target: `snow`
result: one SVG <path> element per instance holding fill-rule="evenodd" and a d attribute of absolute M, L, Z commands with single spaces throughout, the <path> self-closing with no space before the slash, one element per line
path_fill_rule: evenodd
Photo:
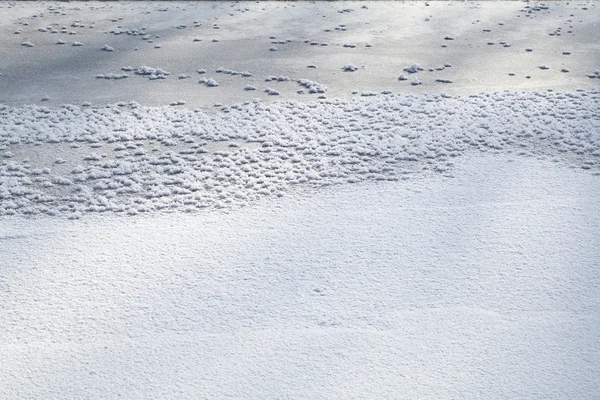
<path fill-rule="evenodd" d="M 199 79 L 199 83 L 206 85 L 208 87 L 215 87 L 219 86 L 219 83 L 213 79 L 211 78 L 204 78 L 200 80 Z"/>
<path fill-rule="evenodd" d="M 241 100 L 252 100 L 257 96 L 266 101 L 287 100 L 306 102 L 313 96 L 298 95 L 296 87 L 277 88 L 282 95 L 275 98 L 264 93 L 243 91 L 246 85 L 261 85 L 256 79 L 244 82 L 219 78 L 219 88 L 197 97 L 195 82 L 174 79 L 130 80 L 121 83 L 117 91 L 113 82 L 92 79 L 98 74 L 117 73 L 120 65 L 160 67 L 176 76 L 190 75 L 200 67 L 212 72 L 221 65 L 237 71 L 250 71 L 256 77 L 287 75 L 293 80 L 306 79 L 326 85 L 328 98 L 350 99 L 352 91 L 410 90 L 416 93 L 436 93 L 440 91 L 436 78 L 453 80 L 444 90 L 449 93 L 467 95 L 478 91 L 515 90 L 573 90 L 587 87 L 596 79 L 588 79 L 589 72 L 599 68 L 594 45 L 599 40 L 597 28 L 598 6 L 583 10 L 575 3 L 556 2 L 539 11 L 519 2 L 486 2 L 478 5 L 471 2 L 435 2 L 427 6 L 404 2 L 381 2 L 367 9 L 352 4 L 353 12 L 338 14 L 338 4 L 324 2 L 291 4 L 275 2 L 230 9 L 223 3 L 195 2 L 161 11 L 151 3 L 104 3 L 91 1 L 75 7 L 57 3 L 55 12 L 46 10 L 51 5 L 32 1 L 2 4 L 0 23 L 4 33 L 0 35 L 0 69 L 3 74 L 0 90 L 0 103 L 15 105 L 40 104 L 40 91 L 50 96 L 49 105 L 75 104 L 100 98 L 105 105 L 133 99 L 145 105 L 161 106 L 185 95 L 188 107 L 208 109 L 216 102 L 231 104 Z M 454 67 L 443 76 L 418 76 L 423 85 L 409 86 L 397 80 L 402 69 L 416 62 L 426 71 L 449 62 Z M 66 40 L 69 30 L 76 31 L 75 38 L 83 47 L 56 46 L 57 40 Z M 348 64 L 359 66 L 361 74 L 336 74 L 334 70 Z M 116 50 L 100 58 L 97 53 L 106 43 Z M 511 44 L 510 48 L 484 45 L 489 40 Z M 22 42 L 31 42 L 35 47 L 16 50 Z M 56 73 L 57 65 L 68 66 L 68 73 Z M 547 35 L 560 27 L 564 28 L 560 37 Z M 547 65 L 552 68 L 539 75 L 538 65 Z M 38 30 L 53 27 L 58 34 Z M 279 47 L 279 52 L 267 52 L 270 46 Z M 564 50 L 578 58 L 560 56 Z M 306 71 L 309 63 L 320 68 Z M 343 44 L 355 44 L 356 48 L 344 48 Z M 570 74 L 560 73 L 562 68 L 570 69 Z M 502 17 L 504 25 L 498 25 L 497 17 Z M 211 29 L 216 22 L 221 29 Z M 443 40 L 447 36 L 456 40 Z"/>
<path fill-rule="evenodd" d="M 270 104 L 258 100 L 219 107 L 226 113 L 216 115 L 189 109 L 174 111 L 171 106 L 188 104 L 184 98 L 159 108 L 145 107 L 133 102 L 101 107 L 67 105 L 55 109 L 39 106 L 14 107 L 0 106 L 0 144 L 11 157 L 9 163 L 0 164 L 0 215 L 26 212 L 36 214 L 84 212 L 130 212 L 223 207 L 223 196 L 228 207 L 245 206 L 261 198 L 282 196 L 299 184 L 319 187 L 348 182 L 404 179 L 425 169 L 452 175 L 454 159 L 476 152 L 490 152 L 544 155 L 595 173 L 600 169 L 599 91 L 498 92 L 464 96 L 394 93 L 386 89 L 380 98 L 375 91 L 362 91 L 360 100 L 334 100 L 315 103 L 279 102 Z M 44 188 L 44 182 L 32 179 L 31 171 L 51 166 L 52 159 L 38 154 L 41 146 L 73 167 L 82 161 L 87 173 L 97 170 L 105 171 L 106 176 L 84 174 L 77 177 L 77 187 L 68 192 Z M 126 179 L 115 179 L 113 170 L 123 163 L 132 166 Z M 207 86 L 219 87 L 212 77 L 199 81 Z M 265 88 L 267 95 L 281 96 L 279 89 Z M 154 196 L 156 188 L 165 188 L 169 196 Z M 281 76 L 267 79 L 283 85 L 287 77 Z M 315 88 L 316 82 L 300 80 L 304 87 Z M 219 143 L 235 145 L 226 151 L 218 150 Z M 53 172 L 68 178 L 70 169 Z M 232 196 L 240 191 L 246 194 L 242 199 Z M 135 151 L 123 152 L 122 144 Z M 439 78 L 438 82 L 445 84 L 453 81 Z M 144 152 L 154 146 L 153 155 Z"/>
<path fill-rule="evenodd" d="M 144 75 L 149 76 L 150 79 L 162 78 L 164 79 L 168 75 L 170 75 L 170 73 L 161 68 L 155 68 L 146 66 L 142 66 L 134 69 L 136 75 Z M 122 70 L 128 71 L 132 67 L 122 67 Z"/>
<path fill-rule="evenodd" d="M 600 222 L 598 177 L 533 158 L 488 155 L 461 160 L 454 180 L 437 176 L 423 180 L 347 185 L 261 203 L 253 208 L 228 212 L 128 217 L 97 217 L 74 220 L 5 218 L 0 226 L 0 247 L 5 263 L 0 320 L 3 342 L 0 346 L 0 394 L 5 398 L 27 397 L 192 398 L 209 393 L 211 398 L 399 398 L 454 398 L 476 395 L 488 398 L 590 398 L 598 394 L 596 371 L 600 368 L 598 271 Z"/>
<path fill-rule="evenodd" d="M 301 79 L 297 81 L 300 85 L 308 89 L 309 93 L 324 93 L 327 91 L 327 87 L 317 82 L 312 81 L 308 79 Z"/>
<path fill-rule="evenodd" d="M 107 74 L 100 74 L 96 75 L 97 78 L 104 79 L 122 79 L 127 78 L 130 76 L 126 74 L 119 74 L 109 73 Z"/>
<path fill-rule="evenodd" d="M 412 64 L 411 66 L 404 68 L 404 71 L 409 73 L 412 74 L 416 73 L 423 70 L 424 69 L 417 64 Z"/>
<path fill-rule="evenodd" d="M 600 245 L 600 69 L 598 53 L 600 10 L 596 3 L 456 2 L 309 2 L 0 2 L 0 339 L 0 399 L 111 398 L 290 398 L 294 399 L 405 398 L 600 399 L 597 372 L 600 368 Z"/>

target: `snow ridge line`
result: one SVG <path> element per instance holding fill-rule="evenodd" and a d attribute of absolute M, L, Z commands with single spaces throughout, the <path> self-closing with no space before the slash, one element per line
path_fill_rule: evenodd
<path fill-rule="evenodd" d="M 256 100 L 231 106 L 228 113 L 210 115 L 203 112 L 170 107 L 149 108 L 133 102 L 99 108 L 69 105 L 58 108 L 27 106 L 15 108 L 0 105 L 0 215 L 37 214 L 61 215 L 77 218 L 86 212 L 121 212 L 132 214 L 162 210 L 194 211 L 199 209 L 243 206 L 263 196 L 282 196 L 296 184 L 319 186 L 368 180 L 399 180 L 423 170 L 451 174 L 454 158 L 471 151 L 515 152 L 522 155 L 540 154 L 596 172 L 600 169 L 600 89 L 570 92 L 500 92 L 458 97 L 439 95 L 394 94 L 349 100 L 333 100 L 317 103 L 278 102 L 267 104 Z"/>

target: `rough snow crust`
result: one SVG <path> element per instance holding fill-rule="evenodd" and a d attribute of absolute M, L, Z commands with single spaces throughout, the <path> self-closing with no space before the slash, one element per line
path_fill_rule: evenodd
<path fill-rule="evenodd" d="M 14 108 L 0 105 L 0 215 L 21 214 L 62 214 L 75 217 L 88 212 L 124 212 L 132 214 L 158 210 L 195 210 L 205 208 L 240 206 L 264 196 L 282 196 L 296 184 L 318 186 L 369 180 L 399 180 L 423 170 L 451 174 L 454 158 L 470 151 L 515 152 L 522 154 L 544 154 L 596 173 L 600 170 L 600 91 L 583 91 L 569 93 L 535 92 L 528 93 L 502 92 L 452 98 L 444 95 L 395 94 L 354 100 L 307 104 L 291 102 L 264 104 L 258 101 L 235 105 L 216 115 L 169 107 L 148 108 L 129 103 L 97 108 L 68 105 L 55 109 L 38 106 Z"/>
<path fill-rule="evenodd" d="M 339 100 L 316 103 L 277 102 L 273 104 L 247 102 L 229 107 L 217 115 L 171 107 L 149 108 L 130 103 L 98 108 L 69 105 L 59 108 L 32 106 L 13 108 L 0 105 L 0 215 L 21 214 L 59 214 L 76 218 L 87 212 L 123 212 L 131 214 L 160 210 L 192 211 L 204 208 L 224 208 L 242 206 L 263 196 L 282 196 L 295 185 L 322 186 L 371 180 L 399 180 L 422 171 L 451 174 L 454 158 L 471 151 L 484 151 L 526 154 L 542 154 L 596 173 L 600 170 L 600 91 L 591 90 L 575 92 L 503 92 L 464 96 L 393 94 L 343 101 Z"/>

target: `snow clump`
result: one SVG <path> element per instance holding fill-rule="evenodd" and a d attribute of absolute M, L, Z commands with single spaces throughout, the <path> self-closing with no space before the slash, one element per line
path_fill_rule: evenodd
<path fill-rule="evenodd" d="M 218 82 L 211 78 L 205 79 L 207 78 L 202 78 L 204 79 L 200 79 L 199 82 L 200 84 L 204 84 L 208 87 L 215 87 L 219 86 Z"/>
<path fill-rule="evenodd" d="M 166 79 L 166 76 L 171 73 L 161 68 L 155 68 L 144 66 L 142 66 L 134 70 L 136 75 L 148 76 L 149 80 L 162 79 Z M 124 67 L 121 69 L 127 71 L 129 67 Z"/>
<path fill-rule="evenodd" d="M 324 93 L 327 91 L 327 87 L 317 82 L 306 79 L 301 79 L 297 81 L 300 85 L 308 89 L 309 93 Z"/>
<path fill-rule="evenodd" d="M 118 74 L 110 73 L 108 74 L 98 74 L 97 73 L 96 78 L 105 79 L 115 79 L 115 80 L 127 78 L 130 76 L 126 74 Z"/>
<path fill-rule="evenodd" d="M 413 64 L 408 67 L 404 68 L 404 70 L 403 71 L 413 74 L 423 70 L 423 68 L 418 64 Z"/>

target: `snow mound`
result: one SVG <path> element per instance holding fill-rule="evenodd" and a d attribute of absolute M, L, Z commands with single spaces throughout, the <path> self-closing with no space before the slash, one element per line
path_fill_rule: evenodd
<path fill-rule="evenodd" d="M 137 68 L 127 67 L 122 67 L 122 70 L 127 71 L 134 70 L 135 75 L 148 76 L 149 80 L 162 79 L 166 79 L 167 75 L 171 73 L 161 68 L 156 68 L 145 66 L 141 66 Z"/>
<path fill-rule="evenodd" d="M 221 73 L 229 75 L 234 75 L 234 76 L 238 75 L 244 77 L 251 77 L 252 75 L 250 72 L 246 71 L 241 71 L 241 72 L 233 70 L 220 67 L 216 69 L 216 73 Z"/>
<path fill-rule="evenodd" d="M 308 89 L 309 93 L 324 93 L 328 90 L 326 86 L 314 81 L 312 81 L 308 79 L 301 79 L 297 81 L 300 85 Z"/>
<path fill-rule="evenodd" d="M 403 71 L 413 74 L 423 70 L 423 68 L 418 64 L 413 64 L 408 67 L 404 68 Z"/>
<path fill-rule="evenodd" d="M 265 79 L 266 82 L 272 82 L 270 81 L 279 82 L 289 81 L 290 79 L 289 77 L 285 76 L 267 76 Z"/>
<path fill-rule="evenodd" d="M 199 83 L 202 84 L 206 85 L 208 87 L 215 87 L 219 86 L 218 82 L 211 78 L 204 78 L 199 80 Z"/>
<path fill-rule="evenodd" d="M 127 78 L 130 76 L 126 74 L 118 74 L 110 73 L 108 74 L 98 74 L 97 73 L 96 78 L 105 79 L 115 79 L 115 80 Z"/>

